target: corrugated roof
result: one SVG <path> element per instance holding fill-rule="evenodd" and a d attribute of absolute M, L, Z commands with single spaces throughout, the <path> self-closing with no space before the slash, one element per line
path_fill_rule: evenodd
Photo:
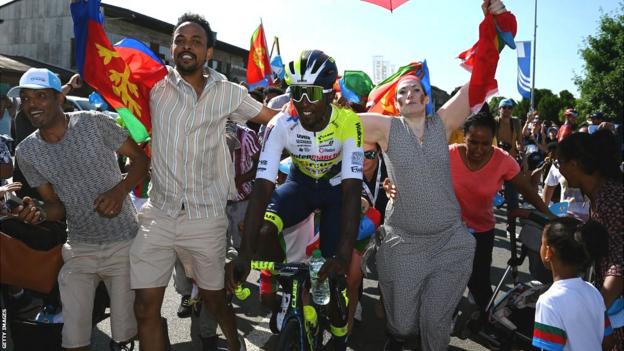
<path fill-rule="evenodd" d="M 30 58 L 21 56 L 16 56 L 1 54 L 0 52 L 0 70 L 4 70 L 12 72 L 24 72 L 33 67 L 38 68 L 46 68 L 58 74 L 64 78 L 68 78 L 75 74 L 76 72 Z"/>
<path fill-rule="evenodd" d="M 30 66 L 26 65 L 7 56 L 0 54 L 0 70 L 3 70 L 15 72 L 24 72 L 30 68 Z"/>

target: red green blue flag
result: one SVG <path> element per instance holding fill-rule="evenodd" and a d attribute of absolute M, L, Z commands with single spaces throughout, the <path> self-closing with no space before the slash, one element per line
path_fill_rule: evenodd
<path fill-rule="evenodd" d="M 248 57 L 247 69 L 247 73 L 246 77 L 249 90 L 253 90 L 257 86 L 266 87 L 272 84 L 272 71 L 268 53 L 268 48 L 262 23 L 259 26 L 253 34 L 251 40 L 251 44 Z"/>
<path fill-rule="evenodd" d="M 405 66 L 400 67 L 398 71 L 380 83 L 369 93 L 367 107 L 369 107 L 368 112 L 374 112 L 392 116 L 398 116 L 399 112 L 395 105 L 396 97 L 396 88 L 400 79 L 405 76 L 412 75 L 417 76 L 426 94 L 430 97 L 429 102 L 426 107 L 426 114 L 430 116 L 433 112 L 433 100 L 431 94 L 431 87 L 428 67 L 426 61 L 420 62 L 413 62 Z"/>
<path fill-rule="evenodd" d="M 469 71 L 472 72 L 469 85 L 469 101 L 470 107 L 473 113 L 478 112 L 487 99 L 498 91 L 495 75 L 500 53 L 506 45 L 513 49 L 516 48 L 514 40 L 517 29 L 516 17 L 508 11 L 496 16 L 489 13 L 484 18 L 479 27 L 479 38 L 476 44 L 471 48 L 457 55 L 462 61 L 461 65 Z"/>
<path fill-rule="evenodd" d="M 76 59 L 79 72 L 83 80 L 99 93 L 119 114 L 133 139 L 137 142 L 143 142 L 149 139 L 149 133 L 151 129 L 151 122 L 149 104 L 149 94 L 152 87 L 167 74 L 166 66 L 149 48 L 139 41 L 132 39 L 124 39 L 114 46 L 109 42 L 103 27 L 103 17 L 100 11 L 100 0 L 77 1 L 71 4 L 71 11 L 74 24 L 74 32 L 76 40 Z"/>
<path fill-rule="evenodd" d="M 563 351 L 564 348 L 567 341 L 567 335 L 565 331 L 559 328 L 537 322 L 535 322 L 534 325 L 532 345 L 539 348 L 546 350 L 555 351 Z"/>

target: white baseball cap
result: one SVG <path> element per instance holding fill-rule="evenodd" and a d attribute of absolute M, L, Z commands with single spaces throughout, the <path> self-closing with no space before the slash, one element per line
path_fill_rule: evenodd
<path fill-rule="evenodd" d="M 7 96 L 12 97 L 18 97 L 21 89 L 52 89 L 62 93 L 61 86 L 61 82 L 58 76 L 48 69 L 42 68 L 31 68 L 25 72 L 20 79 L 18 86 L 14 87 L 7 92 Z"/>

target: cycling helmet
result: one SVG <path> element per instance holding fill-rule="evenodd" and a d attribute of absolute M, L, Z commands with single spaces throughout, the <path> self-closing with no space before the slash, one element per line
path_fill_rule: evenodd
<path fill-rule="evenodd" d="M 316 85 L 321 86 L 325 89 L 332 89 L 338 74 L 338 70 L 334 59 L 320 50 L 305 50 L 300 55 L 298 59 L 289 63 L 286 67 L 286 82 L 290 85 L 294 84 L 311 85 Z"/>

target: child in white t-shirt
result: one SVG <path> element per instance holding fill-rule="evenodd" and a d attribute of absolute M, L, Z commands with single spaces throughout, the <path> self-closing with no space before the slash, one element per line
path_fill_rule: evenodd
<path fill-rule="evenodd" d="M 543 263 L 552 272 L 554 284 L 539 297 L 536 308 L 533 342 L 533 346 L 544 350 L 555 351 L 565 350 L 576 351 L 585 351 L 602 350 L 603 338 L 612 332 L 609 321 L 605 316 L 606 309 L 602 296 L 594 286 L 580 279 L 579 275 L 593 260 L 607 253 L 607 232 L 599 223 L 590 221 L 584 225 L 581 221 L 570 217 L 553 219 L 545 228 L 543 233 L 540 254 Z"/>

